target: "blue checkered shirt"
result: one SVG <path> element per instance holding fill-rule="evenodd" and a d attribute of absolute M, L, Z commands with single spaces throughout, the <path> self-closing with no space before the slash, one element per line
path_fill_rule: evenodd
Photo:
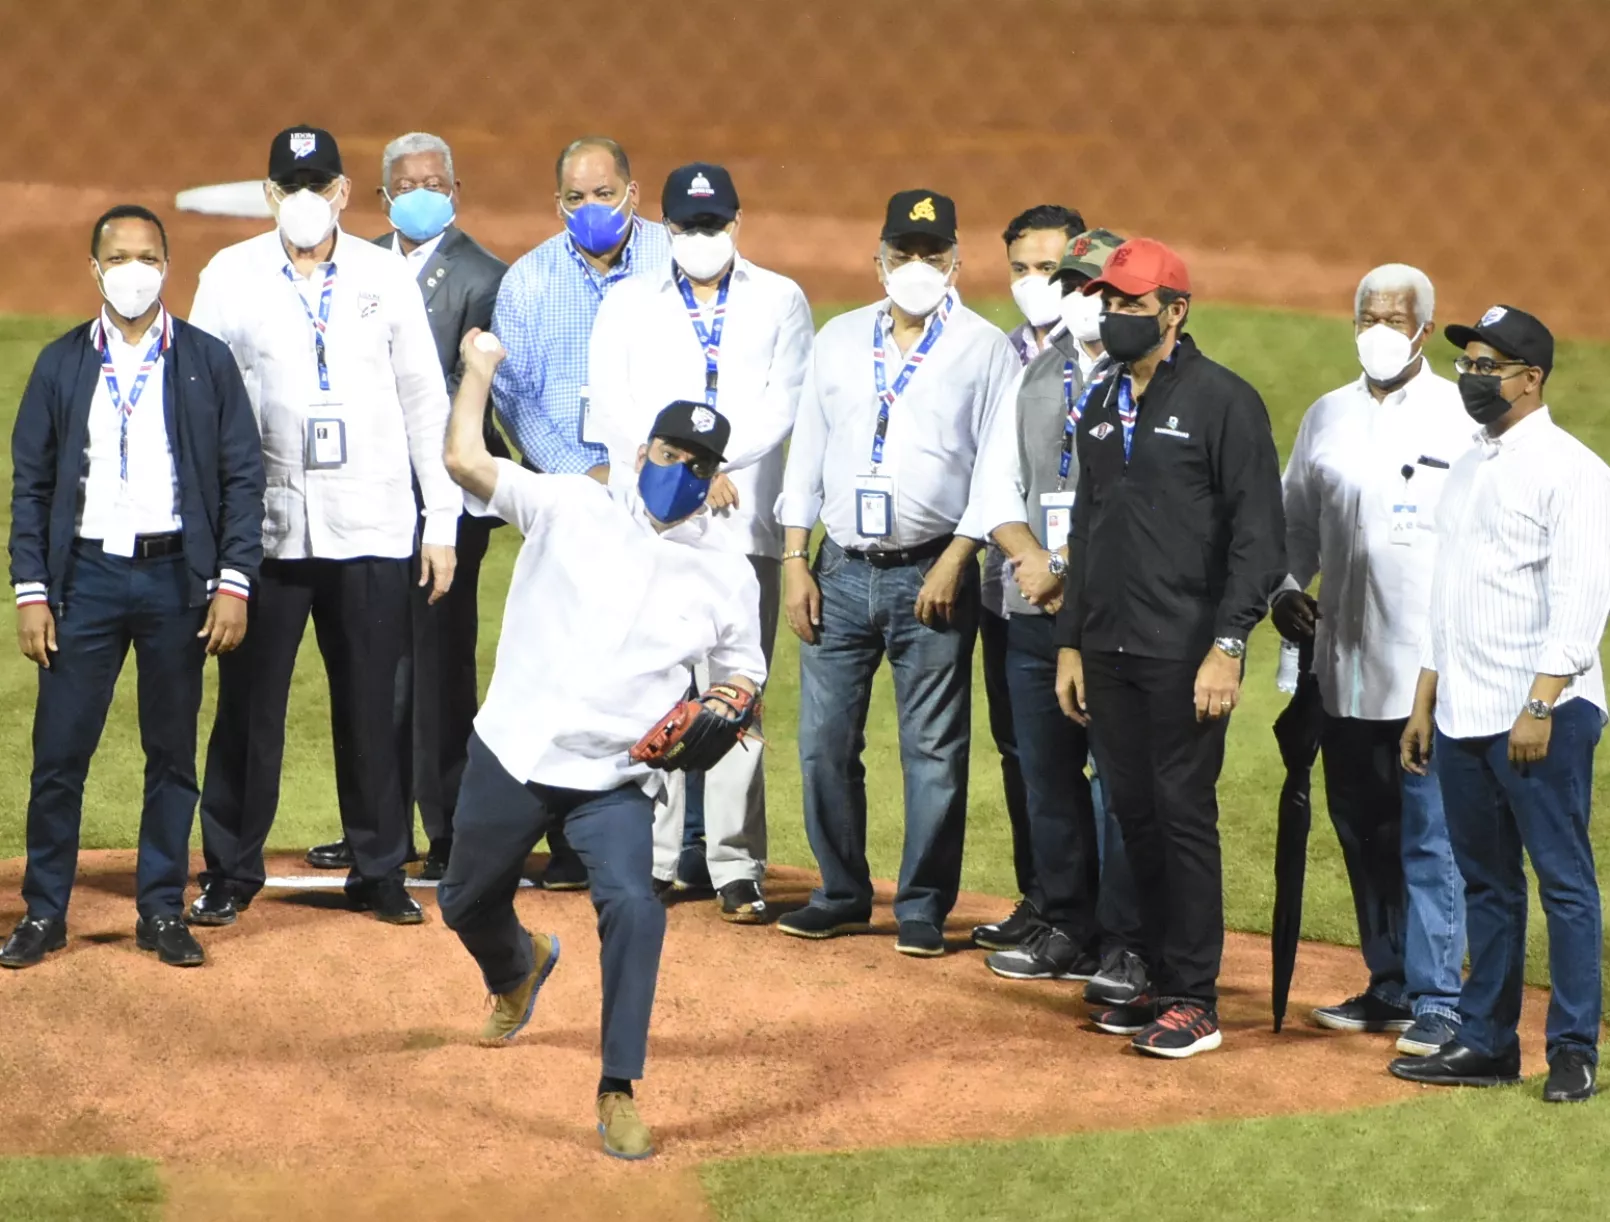
<path fill-rule="evenodd" d="M 606 447 L 584 441 L 581 395 L 587 383 L 590 335 L 602 297 L 611 286 L 633 275 L 668 276 L 671 246 L 663 225 L 636 218 L 621 261 L 605 275 L 599 273 L 576 252 L 566 231 L 538 245 L 511 266 L 502 281 L 493 316 L 493 330 L 509 354 L 497 369 L 493 389 L 495 411 L 528 464 L 549 473 L 582 473 L 609 460 Z"/>

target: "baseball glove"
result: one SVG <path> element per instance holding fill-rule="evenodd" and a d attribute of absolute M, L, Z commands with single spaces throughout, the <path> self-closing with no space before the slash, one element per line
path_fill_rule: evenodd
<path fill-rule="evenodd" d="M 760 710 L 760 699 L 733 685 L 717 683 L 697 699 L 681 701 L 630 750 L 630 760 L 659 770 L 704 771 L 713 767 L 739 742 L 749 736 L 749 729 Z"/>

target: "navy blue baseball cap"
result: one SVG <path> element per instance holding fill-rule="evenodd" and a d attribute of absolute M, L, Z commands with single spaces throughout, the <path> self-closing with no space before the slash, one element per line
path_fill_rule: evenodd
<path fill-rule="evenodd" d="M 662 215 L 665 220 L 680 225 L 700 217 L 716 217 L 724 224 L 733 220 L 740 209 L 739 198 L 729 173 L 724 167 L 708 163 L 692 163 L 673 170 L 668 177 L 662 192 Z"/>

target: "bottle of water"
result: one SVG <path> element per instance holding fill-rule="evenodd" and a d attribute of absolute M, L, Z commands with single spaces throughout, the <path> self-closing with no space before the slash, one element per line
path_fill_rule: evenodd
<path fill-rule="evenodd" d="M 1277 687 L 1283 693 L 1294 694 L 1297 690 L 1299 675 L 1299 646 L 1282 639 L 1277 674 Z"/>

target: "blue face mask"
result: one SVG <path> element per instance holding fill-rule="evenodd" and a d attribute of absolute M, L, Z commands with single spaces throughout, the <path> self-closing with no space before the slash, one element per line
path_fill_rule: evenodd
<path fill-rule="evenodd" d="M 658 465 L 646 459 L 638 479 L 638 490 L 647 511 L 660 523 L 670 525 L 693 515 L 704 503 L 712 480 L 698 478 L 684 462 L 669 466 Z"/>
<path fill-rule="evenodd" d="M 411 241 L 425 242 L 439 235 L 454 220 L 455 210 L 451 196 L 421 187 L 405 192 L 391 200 L 390 219 L 396 229 Z"/>
<path fill-rule="evenodd" d="M 586 203 L 573 211 L 565 210 L 567 231 L 581 248 L 594 255 L 601 255 L 615 248 L 624 236 L 630 220 L 625 211 L 629 196 L 613 209 L 602 203 Z"/>

